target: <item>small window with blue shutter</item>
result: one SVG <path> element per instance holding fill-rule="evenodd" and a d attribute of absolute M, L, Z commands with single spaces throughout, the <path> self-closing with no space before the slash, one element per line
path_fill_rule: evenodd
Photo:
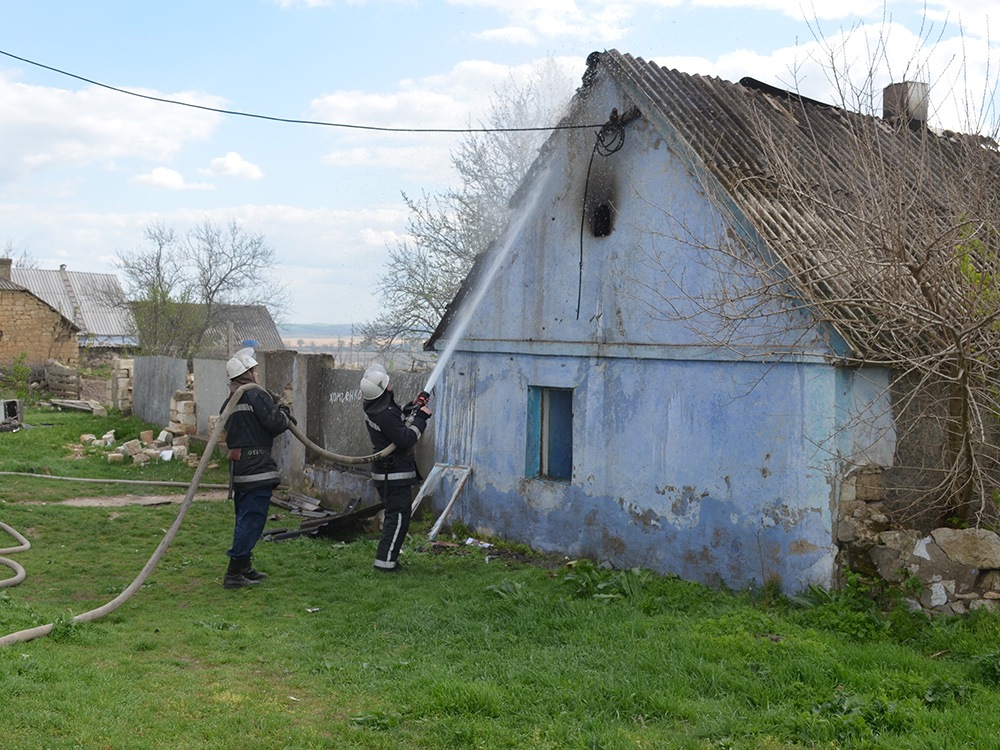
<path fill-rule="evenodd" d="M 573 458 L 572 446 L 573 428 L 573 389 L 528 386 L 528 428 L 526 462 L 526 476 L 568 481 L 572 480 Z"/>

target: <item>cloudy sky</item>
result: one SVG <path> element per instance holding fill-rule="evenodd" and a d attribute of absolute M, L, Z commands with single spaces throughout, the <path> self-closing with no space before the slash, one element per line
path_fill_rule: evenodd
<path fill-rule="evenodd" d="M 286 323 L 359 323 L 378 311 L 374 288 L 389 248 L 405 234 L 406 211 L 400 194 L 434 193 L 456 184 L 449 157 L 459 135 L 441 133 L 389 133 L 228 115 L 129 96 L 69 75 L 148 96 L 271 117 L 392 128 L 460 128 L 482 124 L 490 97 L 510 76 L 525 76 L 549 58 L 567 73 L 567 99 L 579 82 L 589 52 L 613 48 L 681 70 L 736 80 L 746 75 L 826 101 L 838 98 L 824 62 L 832 55 L 860 81 L 880 30 L 888 42 L 876 85 L 903 78 L 930 81 L 935 121 L 946 127 L 966 129 L 967 115 L 993 122 L 996 113 L 981 109 L 989 74 L 997 75 L 1000 46 L 988 47 L 988 0 L 837 0 L 602 0 L 91 0 L 36 0 L 0 4 L 0 246 L 31 257 L 39 267 L 115 273 L 114 256 L 143 244 L 143 231 L 152 221 L 184 231 L 195 223 L 237 221 L 272 245 L 293 300 Z M 950 93 L 966 90 L 972 95 L 944 103 Z"/>

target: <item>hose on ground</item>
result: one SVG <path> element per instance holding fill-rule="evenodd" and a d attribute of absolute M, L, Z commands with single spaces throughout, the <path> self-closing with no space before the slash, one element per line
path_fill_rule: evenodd
<path fill-rule="evenodd" d="M 100 607 L 73 617 L 73 622 L 89 622 L 100 618 L 114 611 L 130 598 L 144 584 L 174 539 L 192 503 L 196 492 L 226 423 L 244 393 L 252 388 L 262 388 L 254 383 L 248 383 L 241 386 L 234 392 L 222 412 L 205 446 L 204 452 L 176 516 L 154 552 L 132 583 L 113 599 Z M 340 463 L 353 464 L 369 463 L 377 458 L 389 455 L 395 448 L 394 444 L 375 454 L 359 457 L 340 456 L 321 448 L 307 438 L 294 423 L 288 427 L 294 436 L 315 452 Z M 8 634 L 0 638 L 0 648 L 34 639 L 53 632 L 54 622 Z M 0 562 L 13 568 L 19 583 L 24 577 L 24 568 L 13 561 L 0 557 Z M 13 535 L 23 545 L 29 541 L 4 524 L 0 524 Z"/>
<path fill-rule="evenodd" d="M 126 484 L 148 486 L 183 487 L 189 487 L 189 482 L 163 480 L 159 481 L 117 479 L 85 478 L 43 474 L 28 472 L 12 472 L 0 471 L 0 476 L 17 476 L 69 481 L 83 483 L 110 484 Z M 222 484 L 205 484 L 203 488 L 212 489 L 228 489 L 228 485 Z"/>
<path fill-rule="evenodd" d="M 20 564 L 6 557 L 0 557 L 0 564 L 10 568 L 15 572 L 14 577 L 0 581 L 0 588 L 15 586 L 21 583 L 25 578 L 25 570 Z M 30 549 L 30 542 L 14 528 L 0 521 L 0 528 L 7 532 L 18 542 L 18 546 L 2 548 L 0 548 L 0 554 L 8 554 L 23 551 Z"/>

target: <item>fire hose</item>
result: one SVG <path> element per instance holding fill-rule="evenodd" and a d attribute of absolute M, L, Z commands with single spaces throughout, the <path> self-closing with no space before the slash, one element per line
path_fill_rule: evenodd
<path fill-rule="evenodd" d="M 244 393 L 252 388 L 263 388 L 255 383 L 247 383 L 234 391 L 210 435 L 195 473 L 175 518 L 152 555 L 136 577 L 118 596 L 101 606 L 73 617 L 73 622 L 92 622 L 114 611 L 130 598 L 145 583 L 174 539 L 193 501 L 196 492 L 226 423 Z M 320 455 L 342 464 L 359 464 L 368 463 L 392 453 L 396 447 L 393 443 L 378 453 L 359 457 L 344 456 L 327 451 L 309 440 L 296 424 L 290 422 L 289 431 L 306 446 Z M 0 638 L 0 648 L 34 639 L 53 632 L 54 622 L 11 633 Z M 22 566 L 4 557 L 0 557 L 0 564 L 8 566 L 16 572 L 14 578 L 3 581 L 4 586 L 15 585 L 25 579 L 25 572 Z M 19 547 L 0 549 L 0 554 L 26 550 L 31 546 L 27 539 L 5 524 L 0 523 L 0 527 L 12 534 L 21 543 Z"/>

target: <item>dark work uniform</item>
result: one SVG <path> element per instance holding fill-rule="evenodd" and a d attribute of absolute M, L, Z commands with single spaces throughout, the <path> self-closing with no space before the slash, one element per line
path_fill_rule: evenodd
<path fill-rule="evenodd" d="M 249 561 L 251 553 L 265 526 L 273 489 L 279 484 L 279 473 L 271 452 L 274 437 L 287 430 L 290 423 L 287 408 L 278 406 L 272 396 L 263 388 L 252 388 L 245 392 L 226 423 L 226 444 L 230 451 L 230 463 L 231 481 L 236 517 L 232 548 L 227 553 L 231 559 Z M 231 395 L 223 404 L 221 412 L 229 402 Z"/>
<path fill-rule="evenodd" d="M 374 564 L 376 568 L 389 571 L 397 568 L 399 555 L 410 524 L 412 498 L 411 487 L 419 482 L 413 447 L 426 429 L 427 415 L 419 411 L 413 412 L 411 424 L 407 424 L 402 409 L 396 404 L 392 392 L 387 390 L 379 398 L 363 401 L 366 424 L 374 451 L 379 452 L 392 443 L 397 447 L 389 456 L 375 461 L 372 466 L 371 474 L 384 505 L 385 518 Z"/>

